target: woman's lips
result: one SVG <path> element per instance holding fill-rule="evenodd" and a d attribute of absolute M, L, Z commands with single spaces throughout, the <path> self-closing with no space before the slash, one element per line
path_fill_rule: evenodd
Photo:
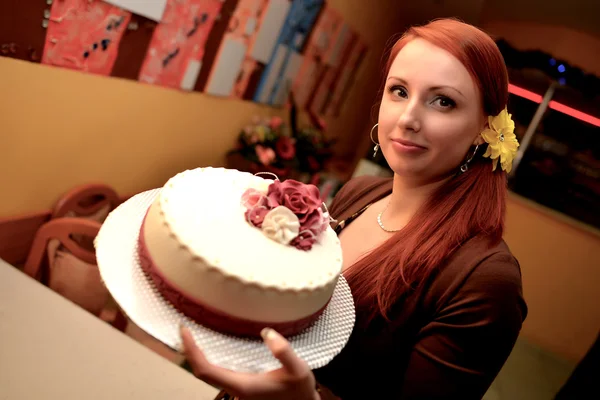
<path fill-rule="evenodd" d="M 392 144 L 394 148 L 398 151 L 412 153 L 419 153 L 428 149 L 425 147 L 409 141 L 401 139 L 392 139 Z"/>

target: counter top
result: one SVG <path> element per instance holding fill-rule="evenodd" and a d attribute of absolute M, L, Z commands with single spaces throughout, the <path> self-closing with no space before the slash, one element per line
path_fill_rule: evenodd
<path fill-rule="evenodd" d="M 212 400 L 219 392 L 176 365 L 167 361 L 99 319 L 80 308 L 0 259 L 0 400 L 30 400 L 34 399 L 57 400 L 143 399 Z"/>

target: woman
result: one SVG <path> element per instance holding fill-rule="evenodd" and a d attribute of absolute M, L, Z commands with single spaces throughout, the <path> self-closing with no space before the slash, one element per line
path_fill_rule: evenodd
<path fill-rule="evenodd" d="M 281 361 L 283 368 L 271 373 L 258 375 L 240 374 L 218 368 L 208 364 L 186 330 L 182 332 L 186 354 L 197 376 L 243 399 L 326 399 L 332 392 L 343 399 L 426 399 L 449 398 L 473 399 L 482 397 L 507 358 L 519 333 L 527 311 L 522 295 L 519 265 L 502 239 L 505 212 L 506 176 L 518 146 L 514 133 L 514 125 L 506 111 L 508 79 L 502 56 L 492 39 L 475 27 L 452 20 L 438 20 L 424 26 L 412 28 L 394 45 L 389 58 L 377 124 L 371 132 L 376 151 L 381 150 L 394 173 L 393 179 L 358 178 L 345 185 L 334 200 L 330 212 L 339 221 L 338 230 L 344 257 L 343 273 L 352 289 L 357 311 L 356 326 L 346 347 L 329 365 L 313 372 L 293 352 L 286 341 L 271 329 L 264 332 L 265 343 Z M 314 388 L 316 381 L 325 388 L 320 392 Z"/>

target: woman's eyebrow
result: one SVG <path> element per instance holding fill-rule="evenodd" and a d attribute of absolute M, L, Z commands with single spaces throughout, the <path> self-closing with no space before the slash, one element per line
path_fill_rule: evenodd
<path fill-rule="evenodd" d="M 450 89 L 455 91 L 463 97 L 465 97 L 463 93 L 461 91 L 454 87 L 446 85 L 442 85 L 438 86 L 435 86 L 430 88 L 431 92 L 432 91 L 443 89 Z"/>
<path fill-rule="evenodd" d="M 456 88 L 452 86 L 446 85 L 436 85 L 438 86 L 433 86 L 429 88 L 429 91 L 434 91 L 442 89 L 450 89 L 455 91 L 464 98 L 466 98 L 464 94 L 459 90 Z M 387 81 L 391 80 L 395 80 L 404 85 L 408 86 L 408 82 L 404 79 L 396 76 L 388 76 Z"/>

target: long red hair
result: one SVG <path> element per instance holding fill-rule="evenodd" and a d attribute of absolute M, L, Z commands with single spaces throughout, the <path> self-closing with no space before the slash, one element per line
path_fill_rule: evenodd
<path fill-rule="evenodd" d="M 366 312 L 367 322 L 380 315 L 387 319 L 392 306 L 401 298 L 420 288 L 454 253 L 466 241 L 476 236 L 486 235 L 491 244 L 499 242 L 503 234 L 507 185 L 506 174 L 498 168 L 494 173 L 490 159 L 481 157 L 483 148 L 469 165 L 469 170 L 448 180 L 432 194 L 406 226 L 375 250 L 352 266 L 345 274 L 352 288 L 357 308 Z M 487 34 L 472 26 L 452 19 L 440 19 L 423 26 L 410 28 L 391 48 L 385 72 L 386 77 L 396 56 L 407 42 L 415 38 L 422 38 L 452 54 L 464 65 L 478 86 L 485 115 L 497 115 L 506 107 L 508 96 L 508 75 L 502 55 L 494 42 Z"/>

